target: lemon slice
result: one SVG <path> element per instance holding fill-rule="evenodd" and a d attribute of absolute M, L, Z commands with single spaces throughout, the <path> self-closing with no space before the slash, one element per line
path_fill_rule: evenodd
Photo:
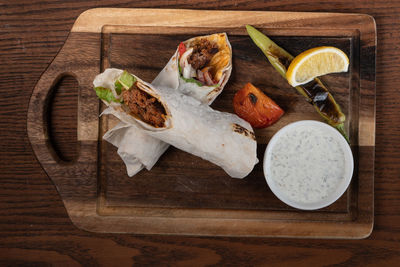
<path fill-rule="evenodd" d="M 300 85 L 307 83 L 319 76 L 331 73 L 347 72 L 349 64 L 349 60 L 346 54 L 341 50 L 337 48 L 333 47 L 324 46 L 310 49 L 301 53 L 293 59 L 286 73 L 286 77 L 290 85 L 294 87 Z"/>

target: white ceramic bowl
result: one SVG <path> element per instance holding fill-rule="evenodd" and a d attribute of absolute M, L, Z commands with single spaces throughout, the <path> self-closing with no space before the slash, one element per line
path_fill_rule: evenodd
<path fill-rule="evenodd" d="M 329 125 L 318 121 L 308 120 L 304 120 L 302 121 L 294 122 L 280 129 L 271 139 L 265 151 L 263 164 L 264 174 L 268 185 L 273 193 L 282 201 L 288 205 L 299 209 L 310 210 L 320 209 L 329 205 L 336 201 L 346 190 L 350 183 L 353 173 L 354 164 L 352 152 L 346 140 L 336 129 Z M 338 144 L 340 146 L 343 153 L 344 161 L 344 170 L 342 179 L 336 184 L 336 188 L 327 195 L 323 199 L 319 199 L 312 202 L 301 201 L 288 197 L 289 192 L 282 192 L 282 185 L 280 188 L 275 182 L 279 177 L 274 180 L 272 176 L 271 168 L 272 152 L 275 146 L 279 140 L 284 134 L 292 132 L 295 128 L 302 127 L 303 130 L 305 125 L 309 129 L 316 128 L 324 134 L 331 136 Z M 296 175 L 295 179 L 299 179 Z M 310 167 L 314 169 L 314 166 Z"/>

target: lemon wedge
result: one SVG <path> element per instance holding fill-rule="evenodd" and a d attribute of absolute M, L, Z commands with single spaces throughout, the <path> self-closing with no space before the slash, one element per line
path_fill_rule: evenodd
<path fill-rule="evenodd" d="M 303 52 L 294 58 L 291 63 L 286 73 L 287 80 L 293 87 L 307 83 L 319 76 L 331 73 L 347 72 L 349 64 L 349 60 L 346 54 L 341 50 L 337 48 L 333 47 L 324 46 L 310 49 Z"/>

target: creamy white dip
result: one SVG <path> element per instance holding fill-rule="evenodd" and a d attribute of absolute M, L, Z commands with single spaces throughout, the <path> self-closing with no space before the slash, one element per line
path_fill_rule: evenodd
<path fill-rule="evenodd" d="M 265 173 L 286 198 L 299 203 L 314 203 L 325 199 L 336 190 L 344 178 L 345 166 L 345 156 L 340 144 L 335 137 L 326 131 L 322 131 L 319 127 L 307 125 L 297 127 L 293 127 L 289 129 L 281 135 L 272 148 L 270 162 L 269 173 Z"/>

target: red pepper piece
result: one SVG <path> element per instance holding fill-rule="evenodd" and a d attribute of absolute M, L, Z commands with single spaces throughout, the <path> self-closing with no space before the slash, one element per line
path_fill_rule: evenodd
<path fill-rule="evenodd" d="M 186 52 L 186 45 L 185 47 L 184 43 L 181 42 L 178 47 L 178 51 L 180 56 L 184 55 L 182 54 Z"/>
<path fill-rule="evenodd" d="M 235 112 L 238 116 L 247 121 L 255 128 L 264 128 L 269 126 L 276 122 L 285 112 L 271 99 L 260 90 L 254 86 L 250 83 L 247 83 L 243 88 L 236 93 L 233 100 L 233 104 Z"/>

